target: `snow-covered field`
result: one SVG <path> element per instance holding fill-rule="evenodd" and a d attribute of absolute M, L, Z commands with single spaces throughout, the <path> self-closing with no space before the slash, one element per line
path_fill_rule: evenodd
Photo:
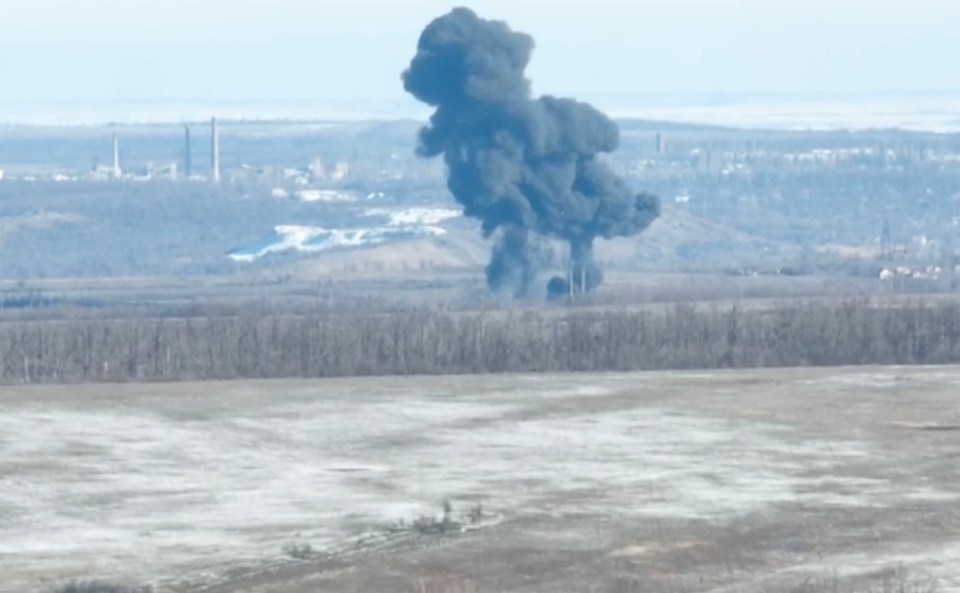
<path fill-rule="evenodd" d="M 101 577 L 150 583 L 162 591 L 181 583 L 217 583 L 232 569 L 283 562 L 283 545 L 296 541 L 330 553 L 426 514 L 438 514 L 445 499 L 460 513 L 480 502 L 497 523 L 588 515 L 618 517 L 623 521 L 697 521 L 717 524 L 759 514 L 773 518 L 785 508 L 884 509 L 893 521 L 900 509 L 960 507 L 957 474 L 942 476 L 930 465 L 913 465 L 905 456 L 926 454 L 929 443 L 914 441 L 909 450 L 893 450 L 873 433 L 897 421 L 948 420 L 960 389 L 960 368 L 904 369 L 718 373 L 422 378 L 3 388 L 0 397 L 0 591 L 21 593 L 72 577 Z M 940 575 L 941 591 L 960 590 L 960 572 L 910 547 L 887 552 Z M 956 440 L 936 443 L 940 454 L 958 450 Z M 826 407 L 828 393 L 844 408 Z M 845 568 L 825 559 L 826 570 Z M 861 550 L 843 549 L 853 559 Z"/>

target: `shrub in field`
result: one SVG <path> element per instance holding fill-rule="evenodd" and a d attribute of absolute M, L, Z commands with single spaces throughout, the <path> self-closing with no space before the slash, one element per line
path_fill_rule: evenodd
<path fill-rule="evenodd" d="M 307 543 L 300 544 L 296 543 L 290 543 L 283 546 L 283 553 L 290 557 L 299 560 L 306 560 L 314 556 L 315 552 L 311 545 Z"/>
<path fill-rule="evenodd" d="M 152 587 L 133 587 L 112 582 L 100 580 L 76 580 L 65 584 L 53 590 L 53 593 L 151 593 Z"/>

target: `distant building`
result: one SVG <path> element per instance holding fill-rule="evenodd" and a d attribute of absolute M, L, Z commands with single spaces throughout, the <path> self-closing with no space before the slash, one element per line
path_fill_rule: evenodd
<path fill-rule="evenodd" d="M 163 179 L 174 180 L 178 179 L 179 169 L 177 162 L 170 162 L 172 163 L 160 164 L 148 163 L 146 169 L 146 177 L 149 179 Z"/>
<path fill-rule="evenodd" d="M 282 176 L 285 181 L 291 182 L 295 185 L 304 186 L 310 183 L 308 176 L 305 172 L 295 168 L 284 168 L 282 171 Z"/>
<path fill-rule="evenodd" d="M 309 168 L 312 182 L 323 181 L 327 179 L 327 172 L 322 159 L 318 158 L 312 161 Z"/>
<path fill-rule="evenodd" d="M 96 165 L 90 173 L 89 178 L 95 181 L 105 181 L 114 178 L 114 169 L 112 166 Z"/>
<path fill-rule="evenodd" d="M 345 161 L 340 161 L 336 163 L 334 170 L 331 175 L 331 179 L 334 181 L 341 181 L 345 179 L 349 176 L 350 172 L 350 168 L 349 164 Z"/>

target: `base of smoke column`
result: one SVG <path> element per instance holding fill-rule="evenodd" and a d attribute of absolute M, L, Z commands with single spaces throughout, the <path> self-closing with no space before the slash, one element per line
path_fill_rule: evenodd
<path fill-rule="evenodd" d="M 567 280 L 559 276 L 555 276 L 549 280 L 546 286 L 547 296 L 548 301 L 555 302 L 562 301 L 568 297 L 570 289 L 570 285 Z"/>
<path fill-rule="evenodd" d="M 549 280 L 546 286 L 547 300 L 551 302 L 567 302 L 586 297 L 597 287 L 582 278 L 578 278 L 576 282 L 572 282 L 567 278 L 556 276 Z"/>
<path fill-rule="evenodd" d="M 572 300 L 581 295 L 589 294 L 603 282 L 603 275 L 599 267 L 592 260 L 584 263 L 573 263 L 568 266 L 565 278 L 561 276 L 555 276 L 548 281 L 546 288 L 548 300 L 554 302 L 566 299 Z"/>

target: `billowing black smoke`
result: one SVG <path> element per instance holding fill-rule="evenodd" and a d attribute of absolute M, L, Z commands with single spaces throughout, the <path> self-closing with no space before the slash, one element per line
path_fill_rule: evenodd
<path fill-rule="evenodd" d="M 596 154 L 617 149 L 620 131 L 610 119 L 588 104 L 549 96 L 532 99 L 530 85 L 524 74 L 535 42 L 529 35 L 511 30 L 504 22 L 483 20 L 467 8 L 458 8 L 430 23 L 421 35 L 415 57 L 403 75 L 404 88 L 420 100 L 436 108 L 428 126 L 420 131 L 418 153 L 426 158 L 443 154 L 449 171 L 448 186 L 467 216 L 481 220 L 484 237 L 499 234 L 487 271 L 488 285 L 494 290 L 526 295 L 535 280 L 539 261 L 531 234 L 566 240 L 570 245 L 571 265 L 566 278 L 553 278 L 548 285 L 549 296 L 593 289 L 602 282 L 602 275 L 593 258 L 594 238 L 629 237 L 643 230 L 659 215 L 659 199 L 647 194 L 633 194 Z"/>

